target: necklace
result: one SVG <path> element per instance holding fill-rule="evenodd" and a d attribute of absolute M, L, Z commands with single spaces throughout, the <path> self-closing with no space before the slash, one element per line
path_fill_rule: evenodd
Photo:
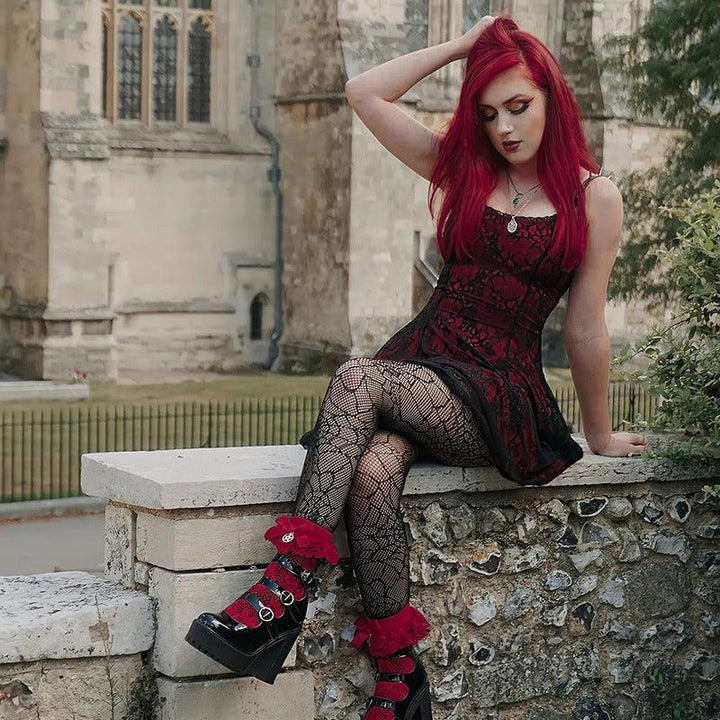
<path fill-rule="evenodd" d="M 532 200 L 535 194 L 541 185 L 537 184 L 532 188 L 524 193 L 517 194 L 511 202 L 514 211 L 507 225 L 508 232 L 512 234 L 516 232 L 518 226 L 516 218 L 520 213 Z M 512 181 L 508 173 L 506 173 L 508 182 L 508 199 L 510 199 L 510 184 Z M 527 198 L 519 208 L 515 209 L 519 202 L 521 197 L 527 196 Z"/>
<path fill-rule="evenodd" d="M 540 187 L 540 183 L 539 183 L 528 190 L 524 192 L 519 191 L 516 186 L 514 182 L 508 171 L 507 177 L 512 186 L 515 191 L 515 196 L 511 201 L 513 208 L 517 207 L 521 197 L 535 190 Z M 510 195 L 508 187 L 508 197 Z"/>

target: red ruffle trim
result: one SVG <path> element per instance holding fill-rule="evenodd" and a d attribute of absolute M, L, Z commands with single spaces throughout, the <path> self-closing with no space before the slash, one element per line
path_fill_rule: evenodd
<path fill-rule="evenodd" d="M 383 657 L 413 645 L 428 634 L 430 624 L 420 611 L 408 604 L 401 611 L 389 617 L 375 620 L 363 615 L 358 618 L 355 623 L 355 635 L 349 646 L 355 648 L 360 648 L 368 641 L 368 652 L 374 657 Z"/>
<path fill-rule="evenodd" d="M 339 560 L 339 554 L 337 548 L 332 540 L 332 532 L 305 518 L 296 515 L 290 516 L 283 515 L 277 518 L 276 525 L 268 529 L 264 537 L 274 545 L 280 553 L 295 553 L 302 556 L 325 560 L 334 566 Z"/>

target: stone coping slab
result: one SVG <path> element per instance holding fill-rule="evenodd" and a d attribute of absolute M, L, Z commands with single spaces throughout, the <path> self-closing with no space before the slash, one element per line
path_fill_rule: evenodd
<path fill-rule="evenodd" d="M 155 632 L 154 609 L 152 599 L 144 592 L 126 589 L 120 583 L 81 572 L 60 572 L 25 576 L 12 576 L 0 577 L 0 665 L 38 660 L 129 655 L 148 650 L 154 644 Z"/>
<path fill-rule="evenodd" d="M 90 386 L 84 383 L 61 383 L 53 381 L 1 381 L 0 386 L 0 402 L 6 401 L 39 400 L 83 400 L 90 398 Z"/>
<path fill-rule="evenodd" d="M 294 501 L 306 451 L 299 445 L 168 450 L 144 452 L 94 453 L 82 456 L 81 485 L 83 493 L 117 503 L 153 509 L 199 508 L 281 503 Z M 718 477 L 718 470 L 707 463 L 675 466 L 667 459 L 612 458 L 590 453 L 582 436 L 574 436 L 584 449 L 585 456 L 545 487 L 588 486 L 612 483 L 639 483 L 654 480 L 662 481 L 703 480 Z M 420 495 L 455 491 L 476 492 L 515 489 L 523 487 L 502 477 L 494 467 L 464 468 L 421 462 L 411 468 L 406 484 L 404 495 Z"/>

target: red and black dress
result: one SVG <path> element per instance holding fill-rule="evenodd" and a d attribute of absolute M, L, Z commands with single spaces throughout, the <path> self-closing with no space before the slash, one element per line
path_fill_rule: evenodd
<path fill-rule="evenodd" d="M 419 314 L 381 347 L 374 358 L 412 362 L 431 368 L 470 407 L 488 447 L 493 463 L 504 477 L 524 485 L 545 485 L 584 455 L 580 446 L 574 441 L 545 378 L 541 358 L 541 332 L 547 318 L 569 286 L 573 275 L 561 269 L 557 251 L 550 252 L 557 217 L 516 217 L 518 228 L 513 234 L 506 229 L 511 216 L 487 206 L 472 258 L 446 261 L 431 298 Z"/>

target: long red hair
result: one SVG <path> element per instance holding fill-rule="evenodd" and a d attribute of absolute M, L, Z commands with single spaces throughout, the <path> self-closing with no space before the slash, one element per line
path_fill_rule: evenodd
<path fill-rule="evenodd" d="M 469 53 L 457 108 L 440 142 L 438 160 L 431 179 L 430 208 L 432 213 L 436 194 L 441 189 L 444 194 L 437 225 L 438 247 L 443 258 L 459 257 L 461 253 L 469 254 L 469 244 L 476 237 L 488 197 L 494 189 L 506 162 L 493 146 L 486 134 L 477 101 L 484 88 L 500 74 L 516 66 L 525 68 L 528 78 L 547 98 L 546 123 L 537 158 L 538 177 L 544 191 L 557 211 L 556 228 L 551 252 L 561 252 L 563 269 L 568 271 L 577 266 L 584 256 L 586 244 L 586 216 L 580 167 L 596 173 L 600 168 L 587 146 L 582 127 L 579 107 L 557 61 L 549 49 L 536 37 L 519 29 L 516 23 L 508 17 L 498 17 L 481 35 Z"/>

